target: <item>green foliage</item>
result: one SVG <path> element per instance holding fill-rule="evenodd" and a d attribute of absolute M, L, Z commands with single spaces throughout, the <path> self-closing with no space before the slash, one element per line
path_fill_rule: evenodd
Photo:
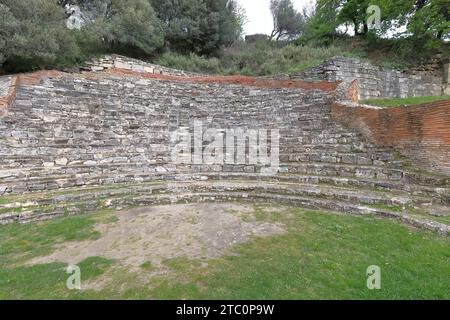
<path fill-rule="evenodd" d="M 270 42 L 263 41 L 253 44 L 239 44 L 224 53 L 221 58 L 224 69 L 226 73 L 234 74 L 253 75 L 260 76 L 287 73 L 294 73 L 303 71 L 308 68 L 316 65 L 333 56 L 340 55 L 352 55 L 348 52 L 342 52 L 340 49 L 333 46 L 327 47 L 301 46 L 296 46 L 292 44 L 284 45 L 278 45 Z"/>
<path fill-rule="evenodd" d="M 334 0 L 317 0 L 317 2 L 312 15 L 307 20 L 305 28 L 305 33 L 303 37 L 299 39 L 299 43 L 303 44 L 308 42 L 323 45 L 328 45 L 336 33 L 336 29 L 339 24 L 338 17 L 336 13 L 340 5 L 340 1 Z"/>
<path fill-rule="evenodd" d="M 355 34 L 368 34 L 368 26 L 366 22 L 367 16 L 366 10 L 371 4 L 371 0 L 348 0 L 343 3 L 340 11 L 338 15 L 338 22 L 344 23 L 350 21 L 353 23 Z"/>
<path fill-rule="evenodd" d="M 305 28 L 305 20 L 303 15 L 295 10 L 292 0 L 271 0 L 270 5 L 271 12 L 273 17 L 274 28 L 270 37 L 272 39 L 280 40 L 281 39 L 286 39 L 291 40 L 297 37 L 303 33 Z"/>
<path fill-rule="evenodd" d="M 90 1 L 89 4 L 79 0 L 75 4 L 79 4 L 85 11 L 90 10 L 91 20 L 86 26 L 81 29 L 80 46 L 85 50 L 91 52 L 105 52 L 128 51 L 132 52 L 139 51 L 144 54 L 151 54 L 163 46 L 163 34 L 161 24 L 157 17 L 149 0 L 100 0 Z"/>
<path fill-rule="evenodd" d="M 21 71 L 29 69 L 43 68 L 63 64 L 67 62 L 72 63 L 76 61 L 80 54 L 74 33 L 65 28 L 65 15 L 63 9 L 51 0 L 1 0 L 0 5 L 0 14 L 2 18 L 0 21 L 0 60 L 7 61 L 10 66 L 13 66 L 15 71 Z"/>
<path fill-rule="evenodd" d="M 418 39 L 425 42 L 425 45 L 429 48 L 434 48 L 439 47 L 440 43 L 443 39 L 450 40 L 450 4 L 448 0 L 434 0 L 432 1 L 425 1 L 426 3 L 424 6 L 416 9 L 415 13 L 409 22 L 408 27 L 408 31 L 412 33 Z"/>
<path fill-rule="evenodd" d="M 220 0 L 154 0 L 153 5 L 164 27 L 166 48 L 184 53 L 211 54 L 216 53 L 218 49 L 223 46 L 232 43 L 240 37 L 244 21 L 243 11 L 236 1 Z"/>
<path fill-rule="evenodd" d="M 14 30 L 18 28 L 18 22 L 12 14 L 8 6 L 3 5 L 5 4 L 0 3 L 0 65 L 4 62 L 9 54 L 12 45 L 12 41 L 11 41 L 14 36 Z"/>
<path fill-rule="evenodd" d="M 301 46 L 296 46 L 292 44 L 284 45 L 266 41 L 260 41 L 255 43 L 250 43 L 238 42 L 233 47 L 226 49 L 219 58 L 210 58 L 199 56 L 195 54 L 185 55 L 169 52 L 162 55 L 156 62 L 161 65 L 177 69 L 186 70 L 196 72 L 216 74 L 239 74 L 253 76 L 258 76 L 300 72 L 308 68 L 316 65 L 331 57 L 338 55 L 354 56 L 349 52 L 333 46 L 325 47 Z"/>
<path fill-rule="evenodd" d="M 4 63 L 3 68 L 10 72 L 26 71 L 42 68 L 55 68 L 73 65 L 82 62 L 91 56 L 114 52 L 141 58 L 149 58 L 162 51 L 163 47 L 188 54 L 192 52 L 201 55 L 217 54 L 222 47 L 231 45 L 241 36 L 245 19 L 242 9 L 236 0 L 168 0 L 162 1 L 142 0 L 0 0 L 0 65 Z M 78 5 L 88 18 L 88 24 L 79 30 L 69 30 L 66 26 L 66 14 L 63 8 L 65 4 Z"/>
<path fill-rule="evenodd" d="M 114 44 L 134 46 L 142 50 L 146 53 L 152 53 L 163 45 L 163 36 L 162 29 L 149 0 L 113 0 L 111 4 L 111 18 L 108 22 L 106 38 L 110 43 Z"/>
<path fill-rule="evenodd" d="M 159 18 L 162 22 L 164 27 L 166 46 L 175 50 L 185 52 L 189 52 L 193 51 L 198 52 L 202 49 L 199 42 L 206 30 L 208 19 L 208 14 L 206 4 L 203 0 L 182 0 L 178 1 L 174 0 L 154 0 L 153 5 Z"/>
<path fill-rule="evenodd" d="M 409 0 L 390 1 L 386 0 L 318 0 L 315 9 L 315 13 L 307 22 L 305 35 L 298 43 L 311 43 L 330 44 L 342 30 L 338 28 L 351 25 L 355 34 L 364 37 L 368 46 L 374 46 L 380 43 L 381 37 L 392 37 L 394 30 L 407 29 L 406 33 L 398 31 L 394 36 L 398 38 L 408 39 L 406 42 L 400 39 L 398 47 L 402 46 L 402 51 L 413 57 L 417 52 L 417 47 L 433 50 L 443 51 L 445 47 L 443 40 L 450 38 L 450 6 L 448 0 L 423 0 L 419 1 Z M 370 5 L 376 5 L 380 7 L 381 13 L 381 29 L 370 33 L 367 23 L 368 16 L 367 9 Z M 408 51 L 406 46 L 410 46 Z"/>
<path fill-rule="evenodd" d="M 157 64 L 168 67 L 172 68 L 194 72 L 215 74 L 216 73 L 221 73 L 222 71 L 221 61 L 217 58 L 208 58 L 197 55 L 193 53 L 189 55 L 185 55 L 179 54 L 172 52 L 167 52 L 162 54 L 157 61 Z"/>

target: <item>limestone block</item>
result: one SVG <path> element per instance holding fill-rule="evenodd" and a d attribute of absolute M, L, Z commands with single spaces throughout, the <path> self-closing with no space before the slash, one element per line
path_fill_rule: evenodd
<path fill-rule="evenodd" d="M 55 162 L 43 162 L 43 166 L 46 168 L 51 168 L 55 166 Z"/>
<path fill-rule="evenodd" d="M 67 165 L 68 161 L 68 159 L 66 158 L 61 158 L 56 160 L 55 161 L 56 165 L 60 166 L 64 166 Z"/>
<path fill-rule="evenodd" d="M 131 69 L 136 72 L 145 72 L 144 67 L 143 65 L 133 65 Z"/>
<path fill-rule="evenodd" d="M 450 95 L 450 84 L 446 84 L 448 85 L 444 85 L 443 90 L 443 94 L 446 95 Z"/>
<path fill-rule="evenodd" d="M 131 70 L 132 68 L 132 66 L 128 63 L 124 63 L 119 61 L 115 61 L 114 65 L 115 67 L 115 68 Z"/>
<path fill-rule="evenodd" d="M 450 84 L 450 63 L 448 63 L 444 65 L 444 84 Z"/>
<path fill-rule="evenodd" d="M 144 72 L 147 73 L 154 73 L 155 68 L 154 67 L 150 67 L 146 66 L 144 68 Z"/>
<path fill-rule="evenodd" d="M 104 67 L 100 66 L 93 66 L 92 65 L 91 70 L 95 72 L 99 71 L 103 71 L 104 69 Z"/>
<path fill-rule="evenodd" d="M 6 186 L 0 186 L 0 195 L 2 195 L 6 193 L 8 189 L 8 187 Z"/>

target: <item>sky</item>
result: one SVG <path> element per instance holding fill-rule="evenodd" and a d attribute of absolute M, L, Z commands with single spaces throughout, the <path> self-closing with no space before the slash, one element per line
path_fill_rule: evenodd
<path fill-rule="evenodd" d="M 270 0 L 238 0 L 243 7 L 246 11 L 247 23 L 244 27 L 244 32 L 246 35 L 259 33 L 270 34 L 273 28 L 273 24 L 272 17 L 270 11 Z M 292 0 L 296 9 L 300 11 L 304 8 L 303 7 L 314 1 L 311 0 Z"/>

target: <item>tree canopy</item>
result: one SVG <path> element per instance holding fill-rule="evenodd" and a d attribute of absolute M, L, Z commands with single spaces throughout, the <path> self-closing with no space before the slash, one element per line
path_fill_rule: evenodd
<path fill-rule="evenodd" d="M 305 20 L 303 15 L 295 9 L 292 0 L 271 0 L 270 5 L 270 9 L 272 14 L 274 27 L 270 38 L 278 40 L 282 39 L 286 39 L 291 40 L 297 37 L 303 33 L 305 24 Z"/>
<path fill-rule="evenodd" d="M 40 68 L 64 63 L 84 60 L 87 55 L 103 52 L 140 52 L 140 55 L 151 55 L 166 48 L 186 53 L 191 52 L 208 55 L 216 53 L 224 46 L 230 45 L 242 35 L 244 19 L 243 11 L 236 0 L 0 0 L 0 63 L 22 65 L 27 69 Z M 66 21 L 71 15 L 65 9 L 67 5 L 78 5 L 89 22 L 78 30 L 69 30 L 66 26 Z"/>
<path fill-rule="evenodd" d="M 311 31 L 310 36 L 319 36 L 330 35 L 339 31 L 338 27 L 344 24 L 351 24 L 355 35 L 367 35 L 369 31 L 367 20 L 369 16 L 366 9 L 373 4 L 380 8 L 382 26 L 380 30 L 376 30 L 379 36 L 407 37 L 418 40 L 425 40 L 430 45 L 437 40 L 449 39 L 450 35 L 450 2 L 447 0 L 396 0 L 396 1 L 384 0 L 317 0 L 316 9 L 316 13 L 313 18 L 308 21 L 307 29 Z"/>

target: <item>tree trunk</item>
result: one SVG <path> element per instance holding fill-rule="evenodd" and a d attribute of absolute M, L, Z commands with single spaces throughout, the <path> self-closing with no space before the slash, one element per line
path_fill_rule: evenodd
<path fill-rule="evenodd" d="M 355 35 L 359 35 L 360 34 L 359 31 L 359 25 L 357 21 L 355 20 L 353 20 L 354 26 Z"/>
<path fill-rule="evenodd" d="M 270 41 L 272 41 L 279 33 L 280 32 L 274 29 L 271 34 L 270 37 Z M 278 38 L 277 39 L 278 41 Z"/>
<path fill-rule="evenodd" d="M 366 22 L 364 22 L 364 29 L 363 34 L 366 35 L 367 34 L 369 30 L 368 26 Z"/>

